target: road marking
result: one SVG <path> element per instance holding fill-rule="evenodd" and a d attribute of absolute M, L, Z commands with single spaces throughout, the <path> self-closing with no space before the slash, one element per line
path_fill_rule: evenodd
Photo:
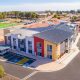
<path fill-rule="evenodd" d="M 6 62 L 5 61 L 7 60 L 0 59 L 0 61 Z"/>
<path fill-rule="evenodd" d="M 20 80 L 26 80 L 31 77 L 37 73 L 39 72 L 37 71 L 35 71 L 33 72 L 27 76 Z"/>

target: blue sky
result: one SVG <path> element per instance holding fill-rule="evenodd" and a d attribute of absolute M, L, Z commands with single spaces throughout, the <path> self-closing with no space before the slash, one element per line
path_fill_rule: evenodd
<path fill-rule="evenodd" d="M 59 3 L 64 2 L 80 2 L 80 0 L 0 0 L 0 5 L 6 5 L 11 4 L 15 4 L 28 3 L 44 3 L 57 2 L 61 2 Z"/>
<path fill-rule="evenodd" d="M 40 10 L 38 11 L 43 10 L 67 10 L 76 9 L 74 10 L 79 9 L 80 4 L 80 0 L 0 0 L 0 11 L 5 11 L 14 10 L 18 10 L 27 11 L 25 10 L 29 11 Z"/>

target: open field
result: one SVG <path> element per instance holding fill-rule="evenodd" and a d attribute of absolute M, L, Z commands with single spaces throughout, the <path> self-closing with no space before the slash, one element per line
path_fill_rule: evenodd
<path fill-rule="evenodd" d="M 11 26 L 15 26 L 17 24 L 15 23 L 0 23 L 0 28 L 6 28 Z"/>

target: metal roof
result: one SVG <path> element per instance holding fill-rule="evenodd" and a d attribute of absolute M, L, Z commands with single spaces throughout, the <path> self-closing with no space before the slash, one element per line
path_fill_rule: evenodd
<path fill-rule="evenodd" d="M 9 48 L 11 47 L 5 46 L 0 46 L 0 50 L 10 49 Z"/>
<path fill-rule="evenodd" d="M 62 30 L 69 32 L 72 32 L 73 34 L 73 28 L 74 30 L 75 26 L 69 25 L 65 23 L 62 23 L 58 25 L 54 28 L 56 28 Z"/>
<path fill-rule="evenodd" d="M 24 29 L 31 30 L 40 32 L 48 30 L 53 29 L 56 27 L 54 26 L 47 26 L 49 27 L 45 27 L 33 28 L 21 28 Z"/>
<path fill-rule="evenodd" d="M 54 43 L 60 43 L 67 39 L 68 38 L 72 35 L 73 35 L 73 33 L 62 30 L 58 29 L 54 29 L 46 31 L 33 35 L 35 36 L 46 40 Z"/>

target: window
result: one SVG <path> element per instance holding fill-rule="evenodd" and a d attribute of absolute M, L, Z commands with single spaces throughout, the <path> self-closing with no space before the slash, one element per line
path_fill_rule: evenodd
<path fill-rule="evenodd" d="M 28 52 L 31 53 L 32 53 L 32 41 L 28 41 Z"/>
<path fill-rule="evenodd" d="M 47 45 L 47 51 L 52 51 L 52 45 Z"/>
<path fill-rule="evenodd" d="M 32 41 L 28 41 L 28 46 L 32 47 Z"/>
<path fill-rule="evenodd" d="M 8 36 L 8 40 L 11 40 L 11 36 Z"/>
<path fill-rule="evenodd" d="M 42 56 L 41 52 L 38 52 L 38 56 Z"/>
<path fill-rule="evenodd" d="M 50 55 L 46 56 L 50 59 L 52 59 L 52 55 Z"/>
<path fill-rule="evenodd" d="M 39 41 L 37 44 L 38 49 L 39 48 L 41 48 L 41 43 Z"/>

